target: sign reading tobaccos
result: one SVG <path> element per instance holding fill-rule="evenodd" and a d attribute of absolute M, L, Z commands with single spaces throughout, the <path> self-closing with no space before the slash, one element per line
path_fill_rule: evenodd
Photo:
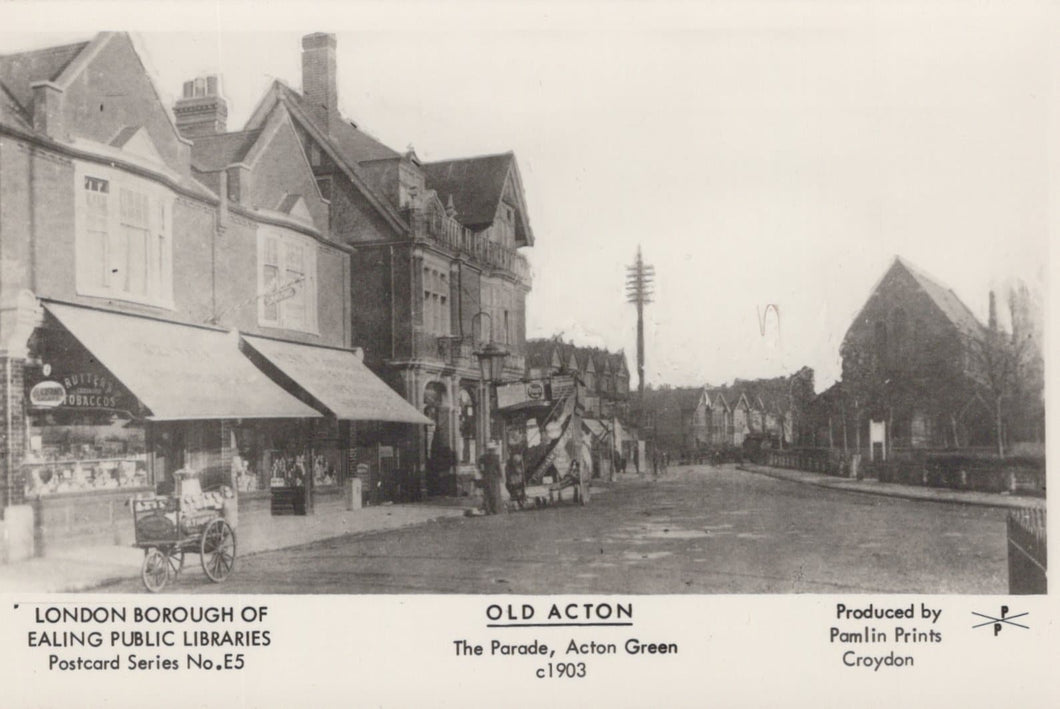
<path fill-rule="evenodd" d="M 111 409 L 122 408 L 120 391 L 109 377 L 91 372 L 77 372 L 38 382 L 29 390 L 29 399 L 32 406 L 39 408 Z"/>

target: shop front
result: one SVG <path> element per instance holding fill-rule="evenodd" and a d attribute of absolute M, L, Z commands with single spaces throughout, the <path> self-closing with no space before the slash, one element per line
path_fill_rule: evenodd
<path fill-rule="evenodd" d="M 363 365 L 358 351 L 324 346 L 302 344 L 262 337 L 242 335 L 240 348 L 249 359 L 274 382 L 323 415 L 323 419 L 307 422 L 310 446 L 303 459 L 287 457 L 284 466 L 294 465 L 298 475 L 303 475 L 319 494 L 338 493 L 355 481 L 361 492 L 361 505 L 419 500 L 421 485 L 418 456 L 410 455 L 410 443 L 419 440 L 418 428 L 433 423 Z M 240 457 L 246 460 L 260 460 L 259 470 L 268 471 L 269 461 L 243 437 L 239 438 Z"/>
<path fill-rule="evenodd" d="M 176 470 L 195 471 L 205 490 L 225 484 L 235 487 L 230 440 L 232 430 L 255 421 L 279 432 L 311 427 L 322 415 L 275 384 L 240 353 L 235 336 L 224 331 L 44 300 L 45 319 L 33 333 L 23 375 L 25 391 L 25 443 L 21 469 L 25 500 L 34 507 L 38 554 L 58 540 L 123 542 L 131 538 L 132 526 L 126 502 L 136 493 L 171 489 Z"/>

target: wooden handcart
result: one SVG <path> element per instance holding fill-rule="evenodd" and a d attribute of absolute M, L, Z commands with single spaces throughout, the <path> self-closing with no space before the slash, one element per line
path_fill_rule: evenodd
<path fill-rule="evenodd" d="M 149 592 L 158 592 L 182 571 L 186 554 L 199 553 L 201 566 L 207 578 L 216 583 L 224 581 L 234 569 L 236 556 L 236 534 L 223 515 L 227 501 L 235 502 L 230 489 L 203 493 L 194 472 L 178 470 L 176 476 L 176 489 L 173 495 L 152 495 L 134 498 L 131 502 L 135 528 L 135 546 L 145 550 L 140 579 Z"/>

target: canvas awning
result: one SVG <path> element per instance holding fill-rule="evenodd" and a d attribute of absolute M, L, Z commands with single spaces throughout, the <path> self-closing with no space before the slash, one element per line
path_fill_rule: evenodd
<path fill-rule="evenodd" d="M 367 368 L 354 352 L 343 349 L 299 344 L 245 335 L 242 342 L 275 369 L 280 376 L 288 378 L 324 409 L 340 420 L 364 420 L 420 424 L 433 423 Z"/>
<path fill-rule="evenodd" d="M 45 302 L 44 306 L 114 377 L 132 393 L 149 412 L 151 420 L 282 418 L 301 418 L 320 417 L 319 413 L 271 381 L 240 352 L 236 334 L 217 329 L 181 324 L 75 306 Z"/>

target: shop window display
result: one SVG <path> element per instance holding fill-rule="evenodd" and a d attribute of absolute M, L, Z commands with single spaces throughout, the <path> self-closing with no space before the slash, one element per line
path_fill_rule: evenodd
<path fill-rule="evenodd" d="M 56 411 L 29 416 L 26 452 L 24 461 L 26 497 L 36 497 L 65 493 L 80 493 L 103 490 L 143 488 L 152 485 L 147 462 L 144 430 L 141 424 L 111 412 L 87 412 Z"/>
<path fill-rule="evenodd" d="M 274 487 L 301 487 L 306 485 L 310 474 L 315 488 L 339 485 L 342 453 L 337 443 L 316 441 L 309 447 L 312 437 L 305 431 L 293 430 L 288 426 L 260 423 L 238 427 L 235 432 L 232 468 L 238 492 L 267 491 Z"/>

